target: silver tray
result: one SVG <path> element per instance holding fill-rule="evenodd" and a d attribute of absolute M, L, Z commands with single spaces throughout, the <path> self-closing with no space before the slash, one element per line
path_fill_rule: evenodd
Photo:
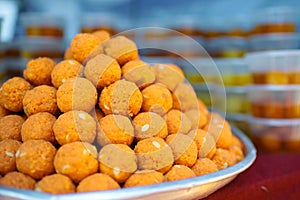
<path fill-rule="evenodd" d="M 232 127 L 233 133 L 239 138 L 240 138 L 244 145 L 245 158 L 241 161 L 233 166 L 217 172 L 201 176 L 183 180 L 158 184 L 154 185 L 130 188 L 117 190 L 81 193 L 76 193 L 60 195 L 53 195 L 34 191 L 3 187 L 0 186 L 0 199 L 11 200 L 17 199 L 36 200 L 81 200 L 86 199 L 105 200 L 103 199 L 111 200 L 122 199 L 126 200 L 141 199 L 145 200 L 162 199 L 166 200 L 181 199 L 199 199 L 204 198 L 216 191 L 230 182 L 238 175 L 251 166 L 256 157 L 256 149 L 252 143 L 240 130 L 233 126 Z"/>

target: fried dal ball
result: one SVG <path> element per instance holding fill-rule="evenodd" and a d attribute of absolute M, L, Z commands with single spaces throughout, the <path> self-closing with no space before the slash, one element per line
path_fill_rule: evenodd
<path fill-rule="evenodd" d="M 162 173 L 157 171 L 151 170 L 139 170 L 141 171 L 137 171 L 128 178 L 124 185 L 125 188 L 140 186 L 152 185 L 154 184 L 163 183 L 164 181 L 164 177 Z"/>
<path fill-rule="evenodd" d="M 204 130 L 209 132 L 215 138 L 216 142 L 216 146 L 220 148 L 228 149 L 230 147 L 232 138 L 232 134 L 231 129 L 229 124 L 223 117 L 216 113 L 211 113 L 209 119 L 209 120 L 205 127 L 203 128 Z"/>
<path fill-rule="evenodd" d="M 201 113 L 207 117 L 208 118 L 210 113 L 209 112 L 206 106 L 202 100 L 198 98 L 198 108 L 201 112 Z"/>
<path fill-rule="evenodd" d="M 75 60 L 71 59 L 67 59 L 69 60 L 64 60 L 55 65 L 55 66 L 51 73 L 51 80 L 54 87 L 57 88 L 61 85 L 67 80 L 71 78 L 80 77 L 83 72 L 83 67 L 80 63 Z"/>
<path fill-rule="evenodd" d="M 0 104 L 0 118 L 4 117 L 5 116 L 10 114 L 11 112 L 10 111 L 6 109 Z"/>
<path fill-rule="evenodd" d="M 217 166 L 219 170 L 224 169 L 233 165 L 237 162 L 237 161 L 236 157 L 234 153 L 226 149 L 218 148 L 217 148 L 216 152 L 213 157 L 212 160 Z"/>
<path fill-rule="evenodd" d="M 244 157 L 243 149 L 243 145 L 241 141 L 234 135 L 232 135 L 232 142 L 230 146 L 229 151 L 233 152 L 236 156 L 237 161 L 241 161 Z"/>
<path fill-rule="evenodd" d="M 0 175 L 4 175 L 8 173 L 9 172 L 16 171 L 16 161 L 15 154 L 21 144 L 21 142 L 16 140 L 10 139 L 6 139 L 2 141 L 0 141 L 0 161 L 1 159 L 0 166 Z"/>
<path fill-rule="evenodd" d="M 0 141 L 4 140 L 5 139 L 14 139 L 20 141 L 21 141 L 21 129 L 24 122 L 25 121 L 21 116 L 12 114 L 13 115 L 8 115 L 1 118 L 0 121 Z"/>
<path fill-rule="evenodd" d="M 198 155 L 198 151 L 197 146 L 193 139 L 188 136 L 184 134 L 178 133 L 179 134 L 174 134 L 170 135 L 166 138 L 166 142 L 170 147 L 172 150 L 174 156 L 175 162 L 174 161 L 175 164 L 184 165 L 188 167 L 190 167 L 194 165 L 197 159 Z"/>
<path fill-rule="evenodd" d="M 136 60 L 139 58 L 138 51 L 138 50 L 135 43 L 131 40 L 123 36 L 117 36 L 115 37 L 110 39 L 102 43 L 103 49 L 104 54 L 105 54 L 117 60 L 117 61 L 121 66 L 128 62 L 132 60 Z"/>
<path fill-rule="evenodd" d="M 86 33 L 79 33 L 75 35 L 70 44 L 70 47 L 73 60 L 74 59 L 81 63 L 83 63 L 89 55 L 100 43 L 100 39 L 96 36 L 92 34 Z"/>
<path fill-rule="evenodd" d="M 19 172 L 13 171 L 15 172 L 10 172 L 6 174 L 3 178 L 0 179 L 0 186 L 12 187 L 14 188 L 30 190 L 34 190 L 36 182 L 33 178 L 20 172 Z"/>
<path fill-rule="evenodd" d="M 110 33 L 104 30 L 99 30 L 91 33 L 96 36 L 96 38 L 97 36 L 100 42 L 101 43 L 105 41 L 110 39 Z"/>
<path fill-rule="evenodd" d="M 95 119 L 99 122 L 101 118 L 105 117 L 105 114 L 100 110 L 102 109 L 96 108 L 95 107 L 95 111 L 94 109 L 95 113 L 94 111 Z"/>
<path fill-rule="evenodd" d="M 24 78 L 33 85 L 37 86 L 40 85 L 51 85 L 51 73 L 54 68 L 56 64 L 56 63 L 53 59 L 45 57 L 40 57 L 29 61 L 27 64 L 26 68 L 23 72 Z"/>
<path fill-rule="evenodd" d="M 103 46 L 101 45 L 99 45 L 95 47 L 93 51 L 89 54 L 83 63 L 85 66 L 87 63 L 88 62 L 95 57 L 101 54 L 104 54 L 105 55 L 103 50 Z"/>
<path fill-rule="evenodd" d="M 72 179 L 75 183 L 79 183 L 82 180 L 88 176 L 97 172 L 98 170 L 97 150 L 95 146 L 91 145 L 90 143 L 82 142 L 72 142 L 74 143 L 69 143 L 62 146 L 58 149 L 54 159 L 54 166 L 57 173 L 65 175 Z"/>
<path fill-rule="evenodd" d="M 83 111 L 79 111 L 75 110 L 73 111 L 69 111 L 60 115 L 56 121 L 54 122 L 53 129 L 54 134 L 57 141 L 60 145 L 62 145 L 73 142 L 78 141 L 93 143 L 94 140 L 96 136 L 96 122 L 94 118 L 89 114 Z"/>
<path fill-rule="evenodd" d="M 185 112 L 185 113 L 191 121 L 192 123 L 192 127 L 193 129 L 197 129 L 200 128 L 200 129 L 204 128 L 208 121 L 210 114 L 207 108 L 203 102 L 202 100 L 198 99 L 198 109 L 192 109 Z"/>
<path fill-rule="evenodd" d="M 234 153 L 236 157 L 236 161 L 238 162 L 244 159 L 244 155 L 243 151 L 240 147 L 232 145 L 231 145 L 229 149 L 230 152 Z"/>
<path fill-rule="evenodd" d="M 242 149 L 243 148 L 243 144 L 242 143 L 238 137 L 234 135 L 232 135 L 231 146 L 236 146 Z"/>
<path fill-rule="evenodd" d="M 26 92 L 26 93 L 23 99 L 23 108 L 26 115 L 29 116 L 35 114 L 39 112 L 48 112 L 54 115 L 58 114 L 58 109 L 56 95 L 57 91 L 54 87 L 46 85 L 40 85 Z"/>
<path fill-rule="evenodd" d="M 153 66 L 156 78 L 156 83 L 160 83 L 166 86 L 169 90 L 173 91 L 180 82 L 181 84 L 184 80 L 184 74 L 182 70 L 177 65 L 171 64 L 157 64 Z"/>
<path fill-rule="evenodd" d="M 207 157 L 207 158 L 211 159 L 215 153 L 216 151 L 216 143 L 214 137 L 206 131 L 205 131 L 201 129 L 195 129 L 191 131 L 188 134 L 195 142 L 197 146 L 198 150 L 198 157 L 201 158 Z"/>
<path fill-rule="evenodd" d="M 137 86 L 133 83 L 125 80 L 119 80 L 114 83 L 103 89 L 100 95 L 99 102 L 99 106 L 106 115 L 111 114 L 118 114 L 132 117 L 133 116 L 137 114 L 140 110 L 143 102 L 143 97 L 141 92 Z"/>
<path fill-rule="evenodd" d="M 72 52 L 70 47 L 69 47 L 65 50 L 64 55 L 64 60 L 73 59 Z"/>
<path fill-rule="evenodd" d="M 35 190 L 38 191 L 53 194 L 63 194 L 74 193 L 76 189 L 74 184 L 70 178 L 64 175 L 58 174 L 54 174 L 43 177 L 37 184 L 36 183 Z"/>
<path fill-rule="evenodd" d="M 121 69 L 117 61 L 111 57 L 103 54 L 100 54 L 89 60 L 85 66 L 84 73 L 85 77 L 92 82 L 97 89 L 102 89 L 107 86 L 108 86 L 117 81 L 120 80 L 121 76 Z"/>
<path fill-rule="evenodd" d="M 142 107 L 142 111 L 147 112 L 151 111 L 156 113 L 162 116 L 166 113 L 173 107 L 173 103 L 172 96 L 170 92 L 167 88 L 162 85 L 158 84 L 154 84 L 149 86 L 142 90 L 143 100 Z"/>
<path fill-rule="evenodd" d="M 54 169 L 53 163 L 54 157 L 56 153 L 56 149 L 50 142 L 42 140 L 28 140 L 23 143 L 18 150 L 15 155 L 16 155 L 16 164 L 18 171 L 31 176 L 32 177 L 36 179 L 40 179 L 45 176 L 51 174 L 55 172 Z"/>
<path fill-rule="evenodd" d="M 168 134 L 168 131 L 166 121 L 159 115 L 153 112 L 142 112 L 140 113 L 134 117 L 133 122 L 135 132 L 135 136 L 137 140 L 139 140 L 147 138 L 156 136 L 161 138 L 165 138 Z"/>
<path fill-rule="evenodd" d="M 125 65 L 122 66 L 122 75 L 125 80 L 133 82 L 141 89 L 142 89 L 152 84 L 155 80 L 155 74 L 153 68 L 148 64 L 140 60 L 135 60 L 127 62 Z"/>
<path fill-rule="evenodd" d="M 128 145 L 122 144 L 110 144 L 106 145 L 100 150 L 98 159 L 100 163 L 99 166 L 100 172 L 101 172 L 108 175 L 118 182 L 118 183 L 122 183 L 126 181 L 130 175 L 136 171 L 137 169 L 137 161 L 135 153 Z"/>
<path fill-rule="evenodd" d="M 185 113 L 185 114 L 190 120 L 192 124 L 192 129 L 198 129 L 202 128 L 206 125 L 208 120 L 206 115 L 201 111 L 198 109 L 191 109 L 193 110 L 189 110 L 183 113 Z"/>
<path fill-rule="evenodd" d="M 211 160 L 207 158 L 200 158 L 196 161 L 195 165 L 191 168 L 197 176 L 199 176 L 211 173 L 219 171 L 218 170 L 218 168 L 216 164 Z"/>
<path fill-rule="evenodd" d="M 190 84 L 186 83 L 179 83 L 172 93 L 173 101 L 173 106 L 174 108 L 182 111 L 183 112 L 193 109 L 199 109 L 198 100 L 197 96 L 193 88 Z"/>
<path fill-rule="evenodd" d="M 161 138 L 157 137 L 151 137 L 146 139 L 145 139 L 138 142 L 135 147 L 134 150 L 136 154 L 138 162 L 138 168 L 141 170 L 155 170 L 160 172 L 163 173 L 167 172 L 172 166 L 174 161 L 172 150 L 168 144 Z"/>
<path fill-rule="evenodd" d="M 2 86 L 0 92 L 0 104 L 6 109 L 13 112 L 19 112 L 23 110 L 23 99 L 25 95 L 26 92 L 31 89 L 31 84 L 24 79 L 20 77 L 13 77 L 5 82 Z"/>
<path fill-rule="evenodd" d="M 192 170 L 188 167 L 184 165 L 174 165 L 166 174 L 165 176 L 167 181 L 174 181 L 181 180 L 189 178 L 195 177 L 196 175 L 193 170 Z"/>
<path fill-rule="evenodd" d="M 181 133 L 185 134 L 189 132 L 192 126 L 191 122 L 187 116 L 183 113 L 180 111 L 175 109 L 171 109 L 165 116 L 167 125 L 168 133 L 171 134 Z"/>
<path fill-rule="evenodd" d="M 94 191 L 111 190 L 120 189 L 120 186 L 114 179 L 107 175 L 102 173 L 96 173 L 85 178 L 81 181 L 77 187 L 77 192 L 90 192 Z"/>
<path fill-rule="evenodd" d="M 108 31 L 102 30 L 97 30 L 99 31 L 92 32 L 92 35 L 96 36 L 99 40 L 99 45 L 96 46 L 93 50 L 87 57 L 84 62 L 85 63 L 86 63 L 91 59 L 100 54 L 103 54 L 104 52 L 102 43 L 110 39 L 110 33 L 106 32 Z"/>
<path fill-rule="evenodd" d="M 100 129 L 97 136 L 97 142 L 100 146 L 104 146 L 111 143 L 116 144 L 122 144 L 131 145 L 134 139 L 134 129 L 129 118 L 125 116 L 120 115 L 116 115 L 110 114 L 100 119 L 99 123 L 100 125 Z"/>
<path fill-rule="evenodd" d="M 21 133 L 22 141 L 24 142 L 31 139 L 40 139 L 51 142 L 53 144 L 55 144 L 55 139 L 53 131 L 53 125 L 56 120 L 55 116 L 47 112 L 39 112 L 28 117 L 24 123 L 23 124 L 21 129 Z"/>
<path fill-rule="evenodd" d="M 79 77 L 75 78 L 73 78 L 69 79 L 60 86 L 57 91 L 57 104 L 59 109 L 63 112 L 67 112 L 73 110 L 81 110 L 87 112 L 89 112 L 94 108 L 97 101 L 98 96 L 97 91 L 94 85 L 87 79 Z"/>

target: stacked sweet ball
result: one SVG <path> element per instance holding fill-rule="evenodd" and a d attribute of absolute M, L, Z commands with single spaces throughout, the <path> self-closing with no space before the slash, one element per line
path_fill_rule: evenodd
<path fill-rule="evenodd" d="M 29 61 L 24 72 L 24 78 L 14 77 L 3 84 L 0 94 L 1 111 L 0 126 L 0 172 L 1 176 L 0 185 L 24 189 L 35 190 L 55 194 L 107 190 L 154 184 L 194 177 L 218 171 L 233 165 L 243 158 L 243 147 L 239 139 L 232 134 L 229 124 L 220 115 L 208 111 L 201 101 L 197 99 L 192 87 L 184 81 L 184 75 L 179 67 L 171 64 L 157 64 L 152 66 L 140 60 L 135 43 L 122 36 L 112 38 L 104 31 L 91 34 L 77 34 L 73 39 L 63 61 L 56 63 L 48 58 L 39 58 Z"/>

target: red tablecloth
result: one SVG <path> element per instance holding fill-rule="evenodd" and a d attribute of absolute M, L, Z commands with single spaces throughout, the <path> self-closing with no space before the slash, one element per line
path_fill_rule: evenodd
<path fill-rule="evenodd" d="M 224 200 L 228 199 L 230 200 L 235 199 L 248 200 L 259 200 L 274 199 L 287 200 L 300 199 L 300 154 L 274 154 L 268 153 L 258 152 L 256 161 L 254 163 L 251 167 L 241 174 L 234 180 L 229 184 L 219 190 L 205 199 L 210 200 Z"/>

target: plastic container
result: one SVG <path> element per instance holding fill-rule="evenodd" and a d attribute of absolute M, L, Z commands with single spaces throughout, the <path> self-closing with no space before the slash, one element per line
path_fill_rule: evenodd
<path fill-rule="evenodd" d="M 252 77 L 248 66 L 243 59 L 214 59 L 214 61 L 221 74 L 223 81 L 225 86 L 242 86 L 247 85 L 252 83 Z"/>
<path fill-rule="evenodd" d="M 222 89 L 222 87 L 218 85 L 215 85 L 213 89 L 215 93 L 216 91 L 218 95 L 215 95 L 215 97 L 214 101 L 216 101 L 216 106 L 215 108 L 220 111 L 224 112 L 228 114 L 245 114 L 249 113 L 249 107 L 250 109 L 248 98 L 247 100 L 247 95 L 245 87 L 225 87 L 225 91 L 226 97 L 224 98 L 223 96 L 219 95 L 218 94 L 222 94 L 220 92 Z"/>
<path fill-rule="evenodd" d="M 58 38 L 62 39 L 64 36 L 65 22 L 63 17 L 61 16 L 51 13 L 25 12 L 27 13 L 22 13 L 20 16 L 20 24 L 24 30 L 25 36 L 30 37 L 35 37 L 33 36 L 42 37 L 49 37 Z"/>
<path fill-rule="evenodd" d="M 258 12 L 254 17 L 256 20 L 254 28 L 252 31 L 252 34 L 276 33 L 292 33 L 296 32 L 296 20 L 297 18 L 295 9 L 291 7 L 285 7 L 281 6 L 283 7 L 270 7 L 266 9 L 264 9 Z"/>
<path fill-rule="evenodd" d="M 63 58 L 64 50 L 64 44 L 59 39 L 47 38 L 47 39 L 39 37 L 34 37 L 36 38 L 19 38 L 18 41 L 20 44 L 20 50 L 21 58 L 26 59 L 31 59 L 39 57 L 48 57 L 59 60 Z"/>
<path fill-rule="evenodd" d="M 253 116 L 263 118 L 300 118 L 300 85 L 280 85 L 282 86 L 274 85 L 249 85 L 247 88 L 247 95 L 250 102 L 251 108 L 251 112 Z"/>
<path fill-rule="evenodd" d="M 177 59 L 177 64 L 183 69 L 186 79 L 192 84 L 196 85 L 206 83 L 221 83 L 223 82 L 219 72 L 218 74 L 217 71 L 217 67 L 215 63 L 212 59 L 200 58 L 191 58 L 187 60 L 185 59 Z"/>
<path fill-rule="evenodd" d="M 0 61 L 4 59 L 5 58 L 6 44 L 1 42 L 0 43 Z"/>
<path fill-rule="evenodd" d="M 0 60 L 0 85 L 2 85 L 6 77 L 6 70 L 5 61 L 4 60 Z"/>
<path fill-rule="evenodd" d="M 0 17 L 0 43 L 2 41 L 2 37 L 1 36 L 2 34 L 1 35 L 2 32 L 2 23 L 3 19 L 4 18 Z"/>
<path fill-rule="evenodd" d="M 198 98 L 200 98 L 207 107 L 211 107 L 212 105 L 211 95 L 206 85 L 204 84 L 197 84 L 199 85 L 194 85 L 194 89 Z"/>
<path fill-rule="evenodd" d="M 249 43 L 249 47 L 250 51 L 262 51 L 273 50 L 292 49 L 298 49 L 300 46 L 300 38 L 298 34 L 292 33 L 281 33 L 283 34 L 278 33 L 274 33 L 272 34 L 262 34 L 256 35 L 249 37 L 248 41 Z"/>
<path fill-rule="evenodd" d="M 245 55 L 244 54 L 248 52 L 247 40 L 243 37 L 239 37 L 221 36 L 223 37 L 219 37 L 208 39 L 207 42 L 207 49 L 209 53 L 212 57 L 219 58 L 241 58 Z"/>
<path fill-rule="evenodd" d="M 162 64 L 175 63 L 175 59 L 173 59 L 166 57 L 144 57 L 146 56 L 142 57 L 144 56 L 140 57 L 140 61 L 141 60 L 151 65 L 160 64 Z"/>
<path fill-rule="evenodd" d="M 227 87 L 225 88 L 226 94 L 226 113 L 233 114 L 245 114 L 249 113 L 250 107 L 245 87 Z"/>
<path fill-rule="evenodd" d="M 26 67 L 27 62 L 29 61 L 28 59 L 16 58 L 11 58 L 9 59 L 5 59 L 1 61 L 0 62 L 0 83 L 2 83 L 7 80 L 13 77 L 18 76 L 20 77 L 23 76 L 23 71 Z"/>
<path fill-rule="evenodd" d="M 205 44 L 204 39 L 200 36 L 192 38 L 182 35 L 178 33 L 179 35 L 175 36 L 165 37 L 161 36 L 161 38 L 153 38 L 141 39 L 137 40 L 137 44 L 142 53 L 146 56 L 162 56 L 180 58 L 192 58 L 203 57 L 208 56 L 204 48 Z M 169 34 L 176 33 L 175 31 L 169 31 L 162 29 L 161 32 L 165 31 L 165 34 Z M 159 32 L 161 29 L 156 30 Z"/>
<path fill-rule="evenodd" d="M 251 135 L 250 133 L 250 129 L 248 121 L 249 115 L 241 114 L 234 114 L 226 113 L 226 120 L 227 120 L 232 124 L 241 130 L 247 135 L 249 136 Z"/>
<path fill-rule="evenodd" d="M 251 72 L 254 84 L 300 84 L 300 50 L 280 50 L 276 51 L 257 52 L 246 54 L 245 60 L 248 65 Z"/>
<path fill-rule="evenodd" d="M 15 40 L 13 41 L 7 42 L 0 44 L 0 51 L 2 50 L 3 55 L 3 59 L 10 58 L 20 58 L 20 48 L 21 44 L 19 40 Z"/>
<path fill-rule="evenodd" d="M 223 112 L 229 114 L 245 114 L 249 113 L 249 107 L 250 109 L 249 103 L 245 89 L 245 87 L 225 87 L 226 96 L 225 98 L 221 95 L 220 91 L 222 90 L 222 87 L 217 85 L 212 84 L 208 84 L 211 86 L 212 91 L 210 92 L 206 84 L 199 84 L 197 85 L 193 85 L 196 93 L 198 97 L 202 99 L 205 104 L 210 107 L 212 105 L 212 101 L 215 101 L 214 105 L 215 105 L 214 109 L 223 113 Z"/>
<path fill-rule="evenodd" d="M 82 13 L 80 17 L 80 31 L 84 33 L 90 33 L 99 30 L 104 30 L 108 32 L 112 35 L 116 34 L 117 31 L 116 30 L 115 22 L 118 20 L 116 16 L 112 14 L 106 13 L 96 13 L 89 12 L 91 13 Z"/>
<path fill-rule="evenodd" d="M 269 119 L 255 118 L 251 117 L 248 121 L 251 133 L 251 137 L 258 148 L 264 150 L 274 152 L 300 152 L 300 119 Z"/>
<path fill-rule="evenodd" d="M 202 29 L 201 31 L 201 26 L 204 22 L 200 20 L 198 16 L 194 14 L 184 14 L 186 15 L 178 14 L 176 13 L 174 20 L 172 20 L 171 28 L 181 33 L 191 37 L 195 37 L 199 36 L 203 37 L 204 35 L 204 33 Z"/>

